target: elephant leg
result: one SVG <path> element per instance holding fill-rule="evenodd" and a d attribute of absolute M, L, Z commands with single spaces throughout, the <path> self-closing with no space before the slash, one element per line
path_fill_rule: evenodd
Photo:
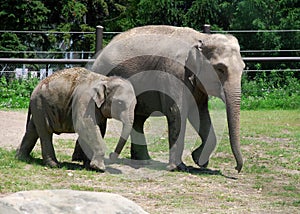
<path fill-rule="evenodd" d="M 96 126 L 90 126 L 88 125 L 85 130 L 79 133 L 79 136 L 78 141 L 82 148 L 84 152 L 84 154 L 86 158 L 84 161 L 84 166 L 88 169 L 92 169 L 103 172 L 105 171 L 104 157 L 105 155 L 105 145 L 100 133 L 100 132 Z"/>
<path fill-rule="evenodd" d="M 212 125 L 207 103 L 205 105 L 200 108 L 198 109 L 200 110 L 195 109 L 189 113 L 189 117 L 188 117 L 191 124 L 197 132 L 201 139 L 202 143 L 201 145 L 192 152 L 192 157 L 194 162 L 201 167 L 207 167 L 209 160 L 210 156 L 216 147 L 217 140 L 216 137 L 213 126 Z"/>
<path fill-rule="evenodd" d="M 107 120 L 106 118 L 105 120 L 101 121 L 101 123 L 99 125 L 100 131 L 103 138 L 104 138 L 105 134 L 106 134 Z"/>
<path fill-rule="evenodd" d="M 186 115 L 180 115 L 180 111 L 175 110 L 175 111 L 170 112 L 172 113 L 167 115 L 166 114 L 168 123 L 169 145 L 169 163 L 167 167 L 167 169 L 171 171 L 175 170 L 184 171 L 188 171 L 188 170 L 187 166 L 183 163 L 182 158 L 184 147 L 184 141 L 186 126 Z"/>
<path fill-rule="evenodd" d="M 94 169 L 98 171 L 104 172 L 105 170 L 104 158 L 105 154 L 105 143 L 101 135 L 100 129 L 99 127 L 99 123 L 97 123 L 94 115 L 93 114 L 89 115 L 84 115 L 84 118 L 81 113 L 82 112 L 78 112 L 80 113 L 77 118 L 78 118 L 77 122 L 74 127 L 75 132 L 77 132 L 79 136 L 78 141 L 79 144 L 84 153 L 87 157 L 88 161 L 83 164 L 88 168 Z"/>
<path fill-rule="evenodd" d="M 39 136 L 38 135 L 34 124 L 32 120 L 30 120 L 28 126 L 28 127 L 20 145 L 18 149 L 17 148 L 16 157 L 19 159 L 26 160 L 30 160 L 30 154 L 34 147 Z"/>
<path fill-rule="evenodd" d="M 82 161 L 84 162 L 88 160 L 87 156 L 84 153 L 79 143 L 78 139 L 77 138 L 74 150 L 72 156 L 72 161 Z"/>
<path fill-rule="evenodd" d="M 141 116 L 135 116 L 133 125 L 133 129 L 131 133 L 131 159 L 136 160 L 149 160 L 151 159 L 149 154 L 148 151 L 145 137 L 144 132 L 144 124 L 146 120 L 149 117 Z"/>
<path fill-rule="evenodd" d="M 73 154 L 72 155 L 72 161 L 83 161 L 84 163 L 84 165 L 89 165 L 89 161 L 90 161 L 83 151 L 77 139 L 76 142 Z M 106 131 L 107 123 L 107 119 L 101 121 L 99 125 L 99 126 L 101 133 L 102 137 L 104 138 Z"/>
<path fill-rule="evenodd" d="M 58 161 L 56 158 L 56 157 L 52 141 L 53 134 L 51 133 L 44 133 L 40 135 L 41 144 L 42 154 L 44 164 L 49 166 L 52 167 L 58 167 L 59 165 Z"/>

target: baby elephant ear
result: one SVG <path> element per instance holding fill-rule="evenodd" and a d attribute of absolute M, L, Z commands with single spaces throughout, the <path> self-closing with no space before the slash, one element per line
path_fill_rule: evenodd
<path fill-rule="evenodd" d="M 95 84 L 92 88 L 91 96 L 92 98 L 95 102 L 98 108 L 100 108 L 103 103 L 105 100 L 106 88 L 105 84 L 101 83 L 97 83 L 99 84 Z"/>

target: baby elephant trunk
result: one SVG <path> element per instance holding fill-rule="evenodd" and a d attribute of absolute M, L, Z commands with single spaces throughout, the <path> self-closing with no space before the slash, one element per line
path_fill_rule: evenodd
<path fill-rule="evenodd" d="M 128 139 L 132 129 L 132 122 L 131 124 L 127 124 L 123 123 L 122 132 L 117 145 L 114 151 L 110 154 L 110 158 L 112 161 L 116 161 L 118 157 L 123 149 Z"/>

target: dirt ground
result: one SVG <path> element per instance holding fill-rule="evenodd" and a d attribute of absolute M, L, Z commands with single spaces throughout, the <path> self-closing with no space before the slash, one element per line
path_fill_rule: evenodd
<path fill-rule="evenodd" d="M 0 147 L 5 148 L 12 149 L 17 148 L 20 143 L 25 132 L 26 123 L 27 117 L 27 112 L 23 110 L 21 111 L 5 111 L 1 110 L 0 113 Z M 63 134 L 59 135 L 54 135 L 54 139 L 76 139 L 78 135 L 74 134 Z"/>
<path fill-rule="evenodd" d="M 153 178 L 145 178 L 143 183 L 139 180 L 131 180 L 132 184 L 138 183 L 136 189 L 130 189 L 122 190 L 116 186 L 108 186 L 91 180 L 90 182 L 96 185 L 101 189 L 121 194 L 126 197 L 135 201 L 145 209 L 151 213 L 300 213 L 297 206 L 274 205 L 274 201 L 278 204 L 282 204 L 285 197 L 280 196 L 268 195 L 269 189 L 283 185 L 285 181 L 279 178 L 269 180 L 273 183 L 265 189 L 257 188 L 253 188 L 258 177 L 254 175 L 248 176 L 242 172 L 238 175 L 238 179 L 229 178 L 233 175 L 237 176 L 233 169 L 231 170 L 224 170 L 224 176 L 208 176 L 198 176 L 194 174 L 187 174 L 181 173 L 165 176 L 161 174 L 166 171 L 159 171 L 160 175 L 153 175 Z M 6 111 L 0 110 L 0 148 L 15 149 L 20 143 L 25 131 L 27 112 L 23 110 L 21 111 Z M 168 198 L 167 194 L 171 187 L 178 195 L 179 201 L 174 202 Z M 132 176 L 137 174 L 141 174 L 138 170 L 126 166 L 118 167 L 118 169 L 129 172 Z M 77 139 L 77 134 L 64 134 L 54 136 L 54 140 L 59 138 L 68 139 Z M 189 210 L 181 203 L 194 203 L 193 207 L 203 208 L 196 211 L 195 209 Z M 167 187 L 165 179 L 175 178 L 172 176 L 176 176 L 175 184 L 170 183 Z M 108 125 L 115 130 L 121 128 L 116 124 Z M 115 132 L 120 132 L 110 129 L 106 135 L 111 135 Z M 83 181 L 79 180 L 78 185 Z M 228 163 L 224 163 L 225 168 Z M 151 194 L 147 192 L 151 189 Z M 124 179 L 130 180 L 123 176 Z M 197 187 L 198 191 L 193 188 Z M 233 168 L 228 166 L 229 169 Z"/>
<path fill-rule="evenodd" d="M 20 143 L 25 132 L 26 123 L 27 117 L 27 113 L 25 110 L 15 111 L 8 111 L 0 110 L 0 147 L 2 148 L 13 149 L 17 148 Z M 116 135 L 113 133 L 120 133 L 121 131 L 121 127 L 122 127 L 120 122 L 113 120 L 108 120 L 108 126 L 109 130 L 107 130 L 106 136 L 110 137 Z M 54 141 L 58 140 L 59 139 L 70 139 L 75 141 L 79 135 L 75 134 L 62 134 L 58 135 L 54 134 L 53 137 Z"/>

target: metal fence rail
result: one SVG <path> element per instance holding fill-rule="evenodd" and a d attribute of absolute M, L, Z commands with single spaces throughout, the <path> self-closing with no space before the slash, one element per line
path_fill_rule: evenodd
<path fill-rule="evenodd" d="M 26 51 L 17 51 L 14 50 L 10 51 L 0 51 L 0 54 L 19 54 L 16 58 L 7 58 L 8 55 L 4 58 L 0 58 L 0 74 L 7 72 L 15 72 L 15 68 L 27 68 L 31 71 L 33 70 L 38 71 L 42 69 L 51 69 L 56 70 L 57 68 L 70 67 L 76 65 L 84 65 L 95 62 L 93 58 L 85 59 L 75 59 L 70 56 L 73 54 L 81 55 L 85 57 L 93 57 L 94 52 L 88 51 L 74 51 L 70 50 L 54 51 L 36 51 L 32 50 Z M 289 70 L 294 71 L 299 71 L 299 67 L 300 59 L 299 55 L 300 50 L 297 48 L 294 50 L 241 50 L 241 54 L 245 53 L 243 60 L 250 65 L 244 72 L 251 72 L 264 70 L 265 71 L 271 71 L 269 66 L 255 70 L 257 67 L 252 65 L 263 63 L 278 63 L 289 63 L 294 67 Z M 84 35 L 89 34 L 94 34 L 96 39 L 95 49 L 96 47 L 96 53 L 102 49 L 104 36 L 109 36 L 118 34 L 122 32 L 104 32 L 104 28 L 101 26 L 97 26 L 95 32 L 71 32 L 49 31 L 10 31 L 0 30 L 0 33 L 32 34 L 44 34 L 48 35 L 53 34 L 80 34 Z M 262 33 L 268 32 L 285 33 L 299 33 L 300 30 L 244 30 L 218 31 L 211 31 L 209 25 L 203 25 L 203 32 L 206 33 Z M 59 57 L 65 56 L 67 58 L 48 58 L 56 56 L 49 56 L 49 54 L 64 54 Z M 280 56 L 274 57 L 265 56 L 269 53 L 271 54 L 276 53 L 281 53 L 284 57 Z M 27 54 L 36 54 L 36 58 L 32 55 L 31 58 L 22 57 L 27 55 Z M 43 54 L 47 54 L 47 58 L 43 58 Z M 252 53 L 257 56 L 250 55 L 246 55 Z M 261 52 L 265 55 L 260 56 Z M 279 71 L 282 69 L 273 69 Z"/>
<path fill-rule="evenodd" d="M 0 64 L 79 64 L 90 63 L 94 62 L 94 59 L 47 59 L 27 58 L 0 58 Z M 300 62 L 300 57 L 243 57 L 243 60 L 246 62 L 289 62 L 293 61 L 296 62 Z"/>
<path fill-rule="evenodd" d="M 80 34 L 84 35 L 89 34 L 94 34 L 96 38 L 96 53 L 102 49 L 103 45 L 103 41 L 104 35 L 108 36 L 109 35 L 116 35 L 123 32 L 105 32 L 103 26 L 96 26 L 96 30 L 95 32 L 91 31 L 87 32 L 81 31 L 80 32 L 76 31 L 71 32 L 53 31 L 22 31 L 16 30 L 14 31 L 0 30 L 0 34 L 3 33 L 27 34 L 44 34 L 49 35 L 58 34 Z M 300 33 L 300 29 L 279 30 L 239 30 L 217 31 L 213 31 L 210 29 L 210 25 L 203 25 L 202 29 L 204 33 L 232 33 L 236 34 L 253 33 Z M 300 50 L 243 50 L 241 52 L 245 53 L 258 52 L 256 53 L 269 52 L 299 52 Z M 28 51 L 22 51 L 18 53 L 28 53 Z M 6 53 L 8 53 L 7 50 Z M 62 51 L 65 52 L 67 51 Z"/>
<path fill-rule="evenodd" d="M 94 62 L 94 59 L 46 59 L 28 58 L 0 58 L 0 64 L 79 64 L 90 63 Z"/>

